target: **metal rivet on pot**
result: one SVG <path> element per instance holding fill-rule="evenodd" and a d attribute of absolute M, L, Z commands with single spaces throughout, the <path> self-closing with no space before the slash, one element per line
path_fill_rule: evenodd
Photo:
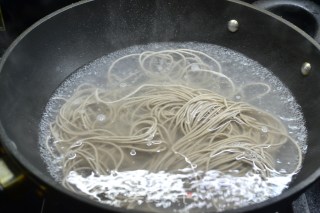
<path fill-rule="evenodd" d="M 239 27 L 239 24 L 237 20 L 233 19 L 234 20 L 230 20 L 228 23 L 228 29 L 230 32 L 234 32 L 238 31 Z"/>
<path fill-rule="evenodd" d="M 301 74 L 306 76 L 310 74 L 311 68 L 312 68 L 310 63 L 306 62 L 302 64 L 301 69 Z"/>

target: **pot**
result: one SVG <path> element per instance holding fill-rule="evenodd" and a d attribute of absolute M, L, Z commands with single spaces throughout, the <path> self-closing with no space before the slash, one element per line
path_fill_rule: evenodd
<path fill-rule="evenodd" d="M 320 132 L 318 128 L 320 124 L 320 116 L 318 109 L 320 102 L 320 59 L 320 46 L 314 40 L 301 30 L 288 22 L 273 14 L 242 2 L 234 0 L 227 1 L 213 0 L 179 0 L 175 1 L 165 0 L 137 0 L 127 1 L 97 0 L 95 1 L 82 1 L 59 10 L 45 17 L 29 28 L 16 39 L 4 54 L 0 67 L 0 132 L 2 145 L 27 172 L 38 182 L 51 191 L 66 197 L 71 202 L 76 202 L 98 211 L 129 211 L 101 204 L 70 192 L 55 181 L 50 175 L 41 157 L 38 144 L 39 124 L 45 107 L 49 99 L 57 87 L 73 72 L 84 65 L 104 55 L 130 46 L 155 42 L 183 42 L 192 41 L 215 44 L 226 47 L 239 52 L 256 61 L 274 73 L 291 91 L 300 105 L 305 118 L 308 132 L 308 148 L 301 171 L 296 176 L 288 188 L 280 195 L 260 203 L 237 209 L 231 212 L 276 210 L 277 206 L 289 202 L 295 198 L 312 183 L 320 178 Z M 229 20 L 235 20 L 239 24 L 236 29 L 228 27 Z M 307 71 L 312 71 L 306 73 L 305 64 L 309 64 Z"/>

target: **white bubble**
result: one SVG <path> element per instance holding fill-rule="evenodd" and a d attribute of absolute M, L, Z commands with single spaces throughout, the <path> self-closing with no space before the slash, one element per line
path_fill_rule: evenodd
<path fill-rule="evenodd" d="M 280 169 L 279 172 L 283 174 L 287 173 L 288 172 L 284 169 Z"/>
<path fill-rule="evenodd" d="M 98 114 L 96 117 L 97 121 L 102 122 L 106 120 L 106 115 L 102 114 Z"/>
<path fill-rule="evenodd" d="M 78 147 L 82 145 L 83 143 L 83 141 L 81 140 L 79 140 L 75 142 L 72 146 L 73 147 Z"/>
<path fill-rule="evenodd" d="M 306 151 L 308 147 L 307 145 L 303 145 L 302 148 L 303 151 Z"/>
<path fill-rule="evenodd" d="M 133 148 L 130 152 L 130 155 L 135 156 L 136 154 L 136 152 Z"/>
<path fill-rule="evenodd" d="M 268 127 L 264 126 L 263 127 L 262 125 L 261 130 L 263 133 L 267 133 L 268 131 Z"/>

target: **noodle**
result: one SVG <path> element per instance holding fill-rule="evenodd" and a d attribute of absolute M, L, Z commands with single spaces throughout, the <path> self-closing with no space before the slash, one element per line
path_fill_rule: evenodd
<path fill-rule="evenodd" d="M 66 188 L 79 193 L 75 187 L 66 180 L 70 172 L 93 172 L 99 175 L 110 175 L 112 171 L 122 171 L 131 170 L 131 156 L 139 153 L 151 157 L 137 168 L 153 172 L 164 171 L 171 173 L 178 173 L 181 168 L 189 168 L 199 171 L 217 170 L 224 173 L 237 172 L 232 174 L 240 177 L 249 172 L 253 172 L 265 179 L 279 173 L 275 165 L 274 152 L 287 143 L 292 143 L 298 152 L 298 162 L 296 166 L 290 173 L 294 174 L 301 168 L 302 156 L 299 145 L 290 137 L 285 126 L 274 116 L 247 103 L 231 100 L 238 94 L 243 94 L 243 90 L 252 86 L 261 86 L 266 89 L 255 98 L 260 98 L 269 93 L 270 89 L 268 85 L 261 83 L 250 84 L 237 89 L 231 79 L 223 73 L 221 66 L 217 60 L 202 52 L 188 49 L 176 49 L 178 50 L 148 51 L 138 54 L 131 54 L 118 59 L 112 63 L 107 73 L 108 82 L 126 82 L 131 78 L 142 73 L 150 79 L 157 79 L 157 83 L 146 83 L 138 87 L 130 87 L 131 92 L 123 95 L 127 90 L 122 89 L 112 90 L 105 90 L 89 84 L 81 84 L 69 99 L 61 98 L 64 102 L 55 120 L 50 126 L 51 134 L 46 142 L 46 146 L 52 155 L 63 158 L 63 184 Z M 136 59 L 140 69 L 136 74 L 125 76 L 116 75 L 116 67 L 126 59 Z M 189 87 L 189 81 L 196 75 L 200 76 L 202 88 Z M 221 88 L 223 95 L 218 94 L 213 88 Z"/>

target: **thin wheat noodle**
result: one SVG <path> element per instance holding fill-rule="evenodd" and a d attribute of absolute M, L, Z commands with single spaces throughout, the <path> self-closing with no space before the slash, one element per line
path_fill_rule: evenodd
<path fill-rule="evenodd" d="M 254 83 L 237 89 L 232 80 L 223 73 L 220 63 L 215 59 L 202 52 L 188 49 L 178 49 L 176 50 L 149 51 L 138 54 L 133 54 L 122 57 L 112 63 L 107 74 L 108 81 L 126 82 L 126 78 L 118 77 L 116 71 L 118 64 L 130 59 L 136 59 L 141 72 L 149 78 L 160 77 L 170 79 L 167 83 L 146 83 L 139 86 L 128 88 L 126 94 L 120 89 L 109 91 L 90 84 L 79 85 L 70 99 L 59 98 L 63 103 L 55 120 L 50 126 L 51 135 L 46 141 L 46 147 L 53 156 L 62 156 L 63 174 L 62 182 L 65 187 L 78 192 L 72 184 L 68 183 L 67 178 L 70 172 L 92 172 L 99 174 L 107 175 L 114 171 L 127 170 L 133 155 L 150 155 L 151 159 L 140 165 L 138 169 L 144 169 L 155 172 L 164 171 L 171 173 L 178 173 L 180 169 L 188 167 L 200 171 L 217 170 L 224 173 L 237 170 L 240 177 L 249 171 L 260 175 L 264 179 L 278 173 L 274 157 L 277 150 L 286 144 L 293 144 L 298 160 L 296 166 L 287 173 L 294 174 L 301 168 L 302 156 L 300 147 L 288 133 L 286 127 L 273 115 L 244 102 L 232 101 L 233 97 L 239 94 L 243 96 L 243 91 L 250 86 L 260 86 L 267 88 L 260 94 L 256 94 L 257 99 L 269 94 L 271 87 L 262 83 Z M 224 96 L 208 89 L 189 86 L 184 77 L 191 73 L 200 73 L 218 80 L 225 79 L 229 89 L 228 95 Z M 162 60 L 168 62 L 166 72 L 159 71 L 154 65 Z M 205 60 L 212 62 L 214 67 L 207 64 Z M 121 127 L 127 130 L 121 132 Z M 182 79 L 174 80 L 177 76 Z"/>

